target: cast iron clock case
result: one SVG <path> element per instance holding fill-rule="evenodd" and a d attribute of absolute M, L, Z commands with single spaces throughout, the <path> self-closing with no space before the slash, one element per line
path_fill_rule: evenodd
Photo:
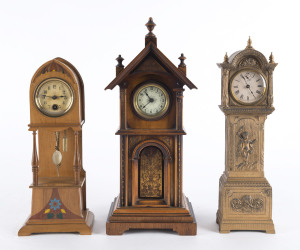
<path fill-rule="evenodd" d="M 268 233 L 275 233 L 272 217 L 272 189 L 264 175 L 264 123 L 268 115 L 274 111 L 273 102 L 273 71 L 277 65 L 274 61 L 273 55 L 271 53 L 269 63 L 263 54 L 253 48 L 249 37 L 247 48 L 233 54 L 228 58 L 226 53 L 223 63 L 217 64 L 222 70 L 222 98 L 220 108 L 226 116 L 226 124 L 225 129 L 226 135 L 225 139 L 226 143 L 225 152 L 225 170 L 220 179 L 219 186 L 219 208 L 217 214 L 217 221 L 221 233 L 228 233 L 232 230 L 256 230 L 265 231 Z"/>
<path fill-rule="evenodd" d="M 179 58 L 181 62 L 178 68 L 158 49 L 156 37 L 152 32 L 155 25 L 151 17 L 146 25 L 149 31 L 145 38 L 145 47 L 125 69 L 122 63 L 123 59 L 120 55 L 117 59 L 116 77 L 105 89 L 112 89 L 119 84 L 120 90 L 120 128 L 116 134 L 120 136 L 120 162 L 121 166 L 120 179 L 120 194 L 111 205 L 106 226 L 106 234 L 111 235 L 119 235 L 130 229 L 171 229 L 182 235 L 196 235 L 196 223 L 191 204 L 182 191 L 182 136 L 186 134 L 182 125 L 182 108 L 184 85 L 192 89 L 197 87 L 186 77 L 186 67 L 183 54 Z"/>

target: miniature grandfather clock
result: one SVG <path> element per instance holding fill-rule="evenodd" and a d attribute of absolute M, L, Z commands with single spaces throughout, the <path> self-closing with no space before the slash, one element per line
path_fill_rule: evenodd
<path fill-rule="evenodd" d="M 84 87 L 82 79 L 75 67 L 64 59 L 56 58 L 44 64 L 37 70 L 32 79 L 30 87 L 30 119 L 29 130 L 33 132 L 33 146 L 32 163 L 33 181 L 30 187 L 32 190 L 32 201 L 31 214 L 25 224 L 19 231 L 19 236 L 25 236 L 34 233 L 61 232 L 78 232 L 81 234 L 91 234 L 91 229 L 93 222 L 93 214 L 86 207 L 86 175 L 82 165 L 82 126 L 85 120 L 84 113 Z M 38 133 L 38 143 L 36 136 Z"/>
<path fill-rule="evenodd" d="M 182 136 L 186 134 L 182 125 L 183 103 L 183 88 L 186 84 L 190 89 L 197 88 L 186 76 L 186 67 L 183 53 L 179 58 L 181 62 L 178 68 L 158 49 L 156 36 L 152 32 L 155 25 L 151 17 L 146 25 L 149 31 L 145 38 L 145 47 L 125 69 L 122 63 L 123 59 L 120 55 L 117 59 L 116 77 L 105 89 L 112 89 L 119 84 L 120 90 L 120 128 L 116 134 L 120 136 L 120 194 L 113 202 L 107 219 L 106 230 L 107 235 L 119 235 L 130 229 L 171 229 L 182 235 L 196 235 L 196 223 L 191 204 L 182 192 Z"/>
<path fill-rule="evenodd" d="M 232 230 L 254 230 L 265 231 L 268 233 L 275 233 L 274 226 L 272 219 L 272 188 L 264 176 L 264 123 L 268 115 L 274 111 L 273 102 L 273 74 L 274 68 L 278 65 L 274 61 L 273 55 L 271 54 L 269 63 L 266 59 L 263 54 L 253 48 L 250 37 L 246 49 L 233 54 L 228 58 L 227 53 L 224 58 L 224 62 L 218 65 L 222 70 L 222 102 L 219 108 L 224 112 L 226 119 L 226 137 L 225 170 L 220 179 L 219 186 L 219 208 L 217 214 L 217 221 L 221 233 L 228 233 Z"/>

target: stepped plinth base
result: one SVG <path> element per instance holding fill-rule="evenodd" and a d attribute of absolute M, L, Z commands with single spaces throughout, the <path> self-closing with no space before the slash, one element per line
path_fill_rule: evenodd
<path fill-rule="evenodd" d="M 177 207 L 119 207 L 119 198 L 117 197 L 112 204 L 109 212 L 107 221 L 106 226 L 106 231 L 107 235 L 122 235 L 126 231 L 133 229 L 167 229 L 172 230 L 176 232 L 180 235 L 196 235 L 197 231 L 197 226 L 195 217 L 193 211 L 192 206 L 188 199 L 184 196 L 184 207 Z"/>

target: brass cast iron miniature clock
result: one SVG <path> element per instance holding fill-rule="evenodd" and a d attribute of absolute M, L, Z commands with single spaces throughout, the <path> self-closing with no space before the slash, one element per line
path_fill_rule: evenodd
<path fill-rule="evenodd" d="M 82 79 L 80 75 L 74 66 L 62 58 L 56 58 L 44 64 L 37 70 L 32 79 L 30 87 L 30 119 L 29 130 L 33 132 L 33 151 L 32 160 L 33 182 L 30 188 L 32 188 L 32 201 L 31 214 L 25 224 L 19 231 L 18 236 L 25 236 L 34 233 L 59 232 L 78 232 L 81 234 L 91 234 L 91 229 L 93 222 L 93 213 L 86 208 L 86 175 L 82 165 L 82 126 L 85 120 L 84 113 L 84 87 Z M 38 151 L 37 148 L 36 135 L 38 131 Z"/>
<path fill-rule="evenodd" d="M 117 57 L 118 64 L 116 68 L 117 76 L 105 89 L 112 89 L 119 84 L 120 90 L 120 128 L 116 134 L 120 136 L 121 173 L 120 184 L 120 194 L 112 204 L 107 220 L 106 231 L 108 235 L 118 235 L 129 229 L 172 229 L 182 235 L 196 235 L 196 223 L 191 204 L 182 192 L 182 137 L 185 133 L 182 124 L 182 108 L 184 85 L 192 89 L 197 87 L 186 77 L 186 67 L 183 54 L 179 58 L 181 62 L 177 69 L 157 47 L 156 37 L 152 32 L 155 25 L 151 17 L 146 25 L 149 31 L 145 39 L 145 47 L 129 65 L 124 69 L 122 56 Z"/>
<path fill-rule="evenodd" d="M 219 186 L 219 208 L 217 214 L 217 221 L 221 233 L 228 233 L 232 230 L 256 230 L 265 231 L 268 233 L 275 233 L 272 217 L 272 190 L 270 185 L 264 176 L 264 123 L 268 115 L 274 111 L 273 102 L 273 74 L 274 68 L 278 65 L 274 61 L 272 53 L 268 62 L 263 54 L 253 49 L 250 37 L 246 49 L 235 53 L 228 58 L 226 53 L 223 63 L 217 65 L 222 69 L 222 101 L 220 108 L 224 113 L 226 117 L 226 145 L 225 170 L 220 179 Z"/>

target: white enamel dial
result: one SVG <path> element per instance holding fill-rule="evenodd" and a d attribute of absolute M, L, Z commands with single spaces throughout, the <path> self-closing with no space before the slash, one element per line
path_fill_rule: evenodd
<path fill-rule="evenodd" d="M 134 107 L 138 114 L 143 117 L 149 119 L 156 119 L 164 115 L 168 109 L 169 103 L 169 96 L 167 92 L 163 87 L 158 84 L 154 83 L 149 83 L 142 86 L 135 92 L 134 97 Z"/>
<path fill-rule="evenodd" d="M 244 104 L 250 104 L 255 103 L 261 99 L 264 95 L 266 87 L 266 84 L 264 79 L 262 75 L 254 71 L 248 70 L 244 70 L 235 75 L 231 83 L 231 92 L 234 98 L 238 101 Z"/>
<path fill-rule="evenodd" d="M 70 85 L 66 82 L 60 79 L 54 78 L 50 78 L 40 83 L 37 88 L 35 92 L 35 102 L 38 109 L 44 114 L 48 116 L 56 117 L 61 116 L 69 111 L 72 106 L 74 98 L 73 90 Z"/>

